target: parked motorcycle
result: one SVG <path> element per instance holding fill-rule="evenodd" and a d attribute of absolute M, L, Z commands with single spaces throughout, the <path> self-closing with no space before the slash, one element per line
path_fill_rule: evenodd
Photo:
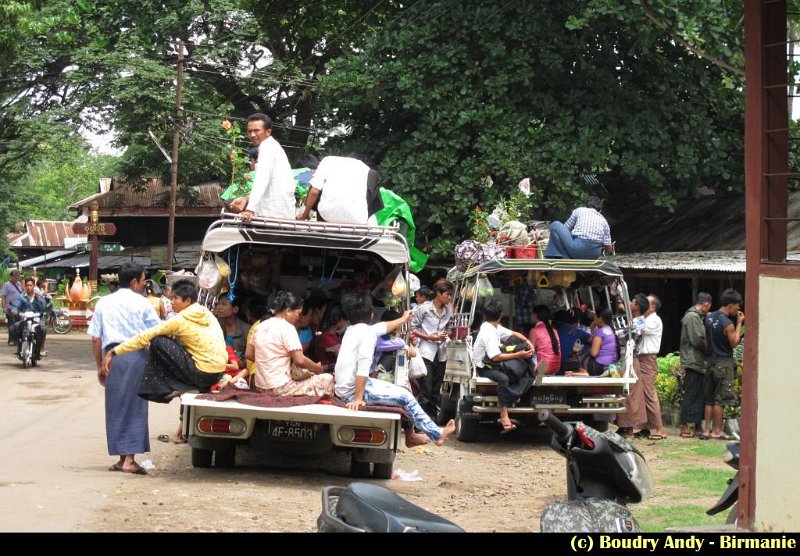
<path fill-rule="evenodd" d="M 318 532 L 465 532 L 462 528 L 411 503 L 385 487 L 371 483 L 353 482 L 348 487 L 327 486 L 322 489 L 322 510 L 317 522 Z"/>
<path fill-rule="evenodd" d="M 722 458 L 725 462 L 738 472 L 728 480 L 728 485 L 721 497 L 714 506 L 706 511 L 707 515 L 714 515 L 727 509 L 732 508 L 726 519 L 726 524 L 735 524 L 738 516 L 739 466 L 740 445 L 738 441 L 726 444 L 727 451 Z"/>
<path fill-rule="evenodd" d="M 24 313 L 19 325 L 18 340 L 18 356 L 22 362 L 25 369 L 36 365 L 41 356 L 40 353 L 39 339 L 37 333 L 40 326 L 41 313 L 28 311 Z"/>
<path fill-rule="evenodd" d="M 600 432 L 581 423 L 564 423 L 545 409 L 537 414 L 540 421 L 554 432 L 550 446 L 566 458 L 568 500 L 550 504 L 544 509 L 540 521 L 540 531 L 546 532 L 640 532 L 639 524 L 624 504 L 642 502 L 653 488 L 649 469 L 641 453 L 625 439 L 613 432 Z M 317 522 L 318 532 L 464 532 L 460 527 L 409 502 L 383 486 L 355 482 L 346 487 L 325 486 L 322 492 L 322 510 Z"/>
<path fill-rule="evenodd" d="M 51 301 L 47 301 L 46 307 L 43 319 L 45 326 L 50 329 L 59 334 L 66 334 L 71 331 L 72 327 L 71 317 L 67 308 L 55 308 Z"/>
<path fill-rule="evenodd" d="M 567 500 L 553 503 L 545 508 L 540 519 L 540 532 L 639 532 L 640 528 L 634 517 L 625 504 L 642 502 L 652 490 L 652 481 L 649 469 L 641 452 L 626 440 L 614 432 L 600 432 L 580 422 L 574 423 L 563 423 L 548 410 L 541 410 L 538 415 L 539 421 L 552 431 L 551 447 L 566 458 Z"/>

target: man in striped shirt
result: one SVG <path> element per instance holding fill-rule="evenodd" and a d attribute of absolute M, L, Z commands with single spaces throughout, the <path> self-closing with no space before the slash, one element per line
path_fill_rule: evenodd
<path fill-rule="evenodd" d="M 613 253 L 613 245 L 611 240 L 609 224 L 600 212 L 602 208 L 602 200 L 596 197 L 591 196 L 587 202 L 587 206 L 576 208 L 565 223 L 556 221 L 550 223 L 550 236 L 545 258 L 550 259 L 581 259 L 596 260 L 602 253 L 609 254 Z"/>

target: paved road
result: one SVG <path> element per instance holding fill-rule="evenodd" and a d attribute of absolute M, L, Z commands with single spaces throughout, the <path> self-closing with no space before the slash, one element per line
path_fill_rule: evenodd
<path fill-rule="evenodd" d="M 120 477 L 107 471 L 107 467 L 115 460 L 106 453 L 104 417 L 104 391 L 97 381 L 90 339 L 84 332 L 74 331 L 64 336 L 49 334 L 47 340 L 48 356 L 36 367 L 26 371 L 14 354 L 13 347 L 6 345 L 6 329 L 0 329 L 0 390 L 6 395 L 0 407 L 0 419 L 3 442 L 0 457 L 0 531 L 80 531 L 79 524 L 104 503 L 108 494 L 116 488 Z M 164 405 L 150 404 L 151 444 L 158 444 L 156 438 L 159 434 L 176 429 L 178 404 Z"/>

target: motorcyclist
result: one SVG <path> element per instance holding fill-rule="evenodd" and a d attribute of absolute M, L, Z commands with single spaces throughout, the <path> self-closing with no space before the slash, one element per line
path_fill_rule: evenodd
<path fill-rule="evenodd" d="M 24 321 L 23 317 L 26 312 L 32 311 L 43 315 L 46 310 L 46 303 L 45 298 L 35 292 L 36 283 L 34 277 L 27 277 L 24 282 L 24 292 L 11 304 L 11 311 L 18 319 L 13 326 L 15 327 L 14 336 L 17 340 L 17 356 L 20 353 L 22 341 L 20 335 Z M 46 331 L 44 326 L 38 326 L 36 330 L 38 349 L 37 358 L 45 356 L 46 353 L 44 349 L 46 336 Z"/>

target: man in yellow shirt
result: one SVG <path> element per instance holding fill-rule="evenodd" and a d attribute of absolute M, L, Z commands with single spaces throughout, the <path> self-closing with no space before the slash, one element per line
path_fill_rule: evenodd
<path fill-rule="evenodd" d="M 138 350 L 150 345 L 149 353 L 138 395 L 152 402 L 167 403 L 184 392 L 193 389 L 206 390 L 218 381 L 224 369 L 228 359 L 223 332 L 215 316 L 205 307 L 197 303 L 197 287 L 187 279 L 175 283 L 172 289 L 172 303 L 176 316 L 125 341 L 106 353 L 103 363 L 103 371 L 108 374 L 112 357 Z"/>

